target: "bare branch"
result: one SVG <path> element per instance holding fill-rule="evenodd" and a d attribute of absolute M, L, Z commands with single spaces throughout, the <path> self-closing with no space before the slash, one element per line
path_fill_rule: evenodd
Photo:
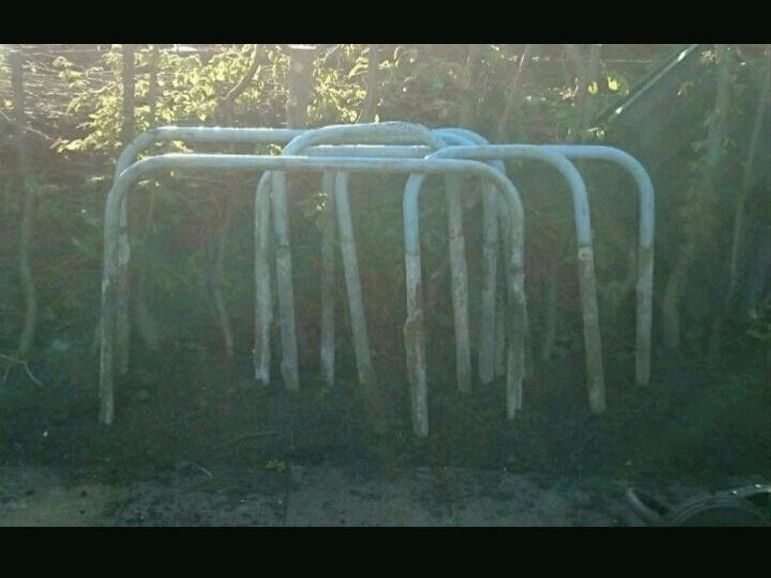
<path fill-rule="evenodd" d="M 512 115 L 521 102 L 520 94 L 522 82 L 532 58 L 536 54 L 539 49 L 539 45 L 527 44 L 522 55 L 516 72 L 507 91 L 505 106 L 498 123 L 498 142 L 503 141 Z"/>
<path fill-rule="evenodd" d="M 244 92 L 253 79 L 258 68 L 259 58 L 259 53 L 257 45 L 254 45 L 251 63 L 245 74 L 236 85 L 231 88 L 225 96 L 221 99 L 220 104 L 222 112 L 225 117 L 227 122 L 232 122 L 232 117 L 235 100 Z"/>
<path fill-rule="evenodd" d="M 22 359 L 0 353 L 0 359 L 8 362 L 11 364 L 21 365 L 25 370 L 30 379 L 36 384 L 41 387 L 44 387 L 44 384 L 38 379 L 34 375 L 31 371 L 28 365 L 28 362 Z M 3 383 L 7 380 L 8 375 L 11 365 L 4 374 Z"/>

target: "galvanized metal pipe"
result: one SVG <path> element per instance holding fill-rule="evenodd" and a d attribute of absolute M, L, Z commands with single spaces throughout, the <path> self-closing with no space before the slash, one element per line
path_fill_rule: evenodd
<path fill-rule="evenodd" d="M 478 145 L 471 147 L 448 147 L 434 153 L 426 158 L 472 158 L 478 160 L 513 158 L 537 160 L 551 165 L 565 177 L 570 187 L 574 208 L 574 218 L 577 235 L 579 270 L 579 281 L 583 318 L 588 380 L 588 395 L 591 411 L 598 413 L 605 410 L 605 390 L 596 291 L 596 285 L 589 208 L 586 187 L 580 174 L 571 162 L 562 155 L 535 145 Z M 519 384 L 513 382 L 506 388 L 515 390 L 521 386 L 521 380 Z"/>
<path fill-rule="evenodd" d="M 490 178 L 505 189 L 510 183 L 500 173 L 486 165 L 475 161 L 455 160 L 372 159 L 350 158 L 332 159 L 284 156 L 167 154 L 138 161 L 120 175 L 108 194 L 105 211 L 104 244 L 104 265 L 102 289 L 100 376 L 100 422 L 111 425 L 114 418 L 114 373 L 119 263 L 118 255 L 120 222 L 120 205 L 129 188 L 136 180 L 153 171 L 163 169 L 217 170 L 221 169 L 251 171 L 258 170 L 301 171 L 305 170 L 322 171 L 422 173 L 470 174 Z"/>
<path fill-rule="evenodd" d="M 506 372 L 505 317 L 505 306 L 504 285 L 497 282 L 497 247 L 499 239 L 507 239 L 511 224 L 508 221 L 508 212 L 504 200 L 499 197 L 495 199 L 494 190 L 492 198 L 488 189 L 483 198 L 483 221 L 484 225 L 483 252 L 483 283 L 480 331 L 480 357 L 479 366 L 480 378 L 483 383 L 490 379 L 490 360 L 494 358 L 494 377 L 502 377 Z M 449 139 L 453 136 L 463 138 L 465 142 L 454 142 L 450 144 L 489 145 L 489 141 L 477 133 L 466 128 L 448 127 L 436 131 Z M 491 164 L 506 174 L 505 162 L 494 159 Z M 496 199 L 498 204 L 497 211 L 493 209 Z M 493 212 L 497 213 L 498 219 L 494 219 Z M 503 246 L 503 255 L 508 253 Z"/>
<path fill-rule="evenodd" d="M 327 199 L 327 203 L 321 250 L 321 334 L 320 353 L 323 377 L 329 386 L 335 382 L 335 294 L 336 290 L 335 279 L 336 234 L 339 222 L 345 224 L 340 227 L 341 250 L 343 254 L 344 270 L 348 301 L 359 380 L 364 385 L 374 381 L 370 350 L 363 306 L 348 193 L 347 175 L 336 185 L 336 173 L 324 173 L 322 187 Z M 401 153 L 387 154 L 382 145 L 328 145 L 305 148 L 305 154 L 321 156 L 382 156 L 421 158 L 432 149 L 424 146 L 394 147 L 402 149 Z"/>
<path fill-rule="evenodd" d="M 277 251 L 277 271 L 283 355 L 282 364 L 282 374 L 287 387 L 294 390 L 299 388 L 292 279 L 290 244 L 286 214 L 286 196 L 285 175 L 263 175 L 256 195 L 267 194 L 268 177 L 272 179 L 274 213 L 276 217 Z M 329 126 L 307 132 L 296 138 L 285 147 L 284 154 L 296 154 L 313 144 L 343 142 L 354 139 L 358 142 L 422 142 L 436 149 L 445 146 L 445 142 L 425 127 L 410 123 L 392 122 L 387 123 Z M 464 301 L 455 306 L 456 343 L 468 343 L 468 317 Z M 454 269 L 465 278 L 465 255 L 456 251 Z M 355 304 L 350 303 L 361 292 L 354 289 L 349 295 L 349 306 L 363 311 L 363 303 Z M 450 214 L 459 216 L 460 198 L 448 192 L 449 204 L 458 203 L 458 210 Z M 357 267 L 346 262 L 355 255 L 355 251 L 343 253 L 344 268 Z M 459 379 L 470 378 L 470 351 L 466 365 L 469 369 L 464 375 L 459 372 Z M 366 337 L 366 324 L 353 332 L 361 338 Z M 258 259 L 266 259 L 266 247 L 257 247 Z M 368 342 L 360 341 L 356 347 L 357 351 L 368 350 Z M 350 228 L 352 239 L 352 225 L 339 222 L 340 229 Z M 351 322 L 365 322 L 364 318 L 357 315 Z M 263 322 L 259 317 L 255 322 L 258 328 Z M 258 291 L 267 291 L 266 287 L 259 287 Z M 346 275 L 353 282 L 354 276 Z M 341 196 L 347 199 L 347 191 Z M 363 374 L 371 372 L 365 368 Z M 369 354 L 363 354 L 365 360 Z"/>
<path fill-rule="evenodd" d="M 595 158 L 607 160 L 614 160 L 626 168 L 634 177 L 640 191 L 640 248 L 642 256 L 643 248 L 647 248 L 650 258 L 649 274 L 645 278 L 643 275 L 643 266 L 646 259 L 640 259 L 640 275 L 638 275 L 638 301 L 640 301 L 641 287 L 652 286 L 653 228 L 653 190 L 647 174 L 639 163 L 634 159 L 622 151 L 608 147 L 596 147 L 580 146 L 576 145 L 575 147 L 566 147 L 569 149 L 584 149 L 584 156 L 577 150 L 565 150 L 559 152 L 564 152 L 575 158 Z M 208 142 L 225 142 L 230 139 L 224 138 L 226 132 L 237 131 L 241 138 L 248 137 L 243 142 L 255 142 L 250 139 L 255 136 L 249 136 L 245 133 L 256 131 L 268 131 L 275 133 L 283 129 L 214 129 L 222 132 L 218 135 L 211 135 L 213 138 Z M 647 323 L 645 323 L 645 316 L 644 311 L 645 307 L 638 303 L 638 346 L 646 333 L 644 329 L 647 325 L 648 344 L 650 341 L 650 323 L 651 315 L 647 316 Z M 647 368 L 644 362 L 646 355 L 640 353 L 642 350 L 638 347 L 637 371 L 638 383 L 647 383 L 649 376 L 649 346 L 647 358 L 648 359 Z M 402 156 L 412 156 L 419 152 L 423 152 L 428 149 L 425 147 L 386 147 L 391 149 L 389 156 L 393 157 Z M 334 152 L 326 151 L 317 152 L 317 150 L 328 148 L 326 147 L 316 147 L 308 151 L 311 155 L 326 155 L 335 156 L 344 152 L 338 149 Z M 581 231 L 579 223 L 579 212 L 577 209 L 576 214 L 576 226 L 579 239 L 579 247 L 581 247 Z M 536 148 L 531 145 L 496 145 L 499 146 Z M 260 227 L 263 231 L 267 231 L 267 223 L 262 223 Z M 552 145 L 555 151 L 564 147 L 561 145 Z M 582 303 L 586 301 L 583 296 L 587 291 L 582 291 Z M 191 131 L 195 133 L 197 129 L 183 129 L 186 131 Z M 211 131 L 212 129 L 204 128 L 197 130 Z M 585 312 L 585 338 L 586 336 L 586 310 Z M 262 211 L 262 215 L 269 214 L 269 211 Z M 210 140 L 204 137 L 201 142 L 205 142 Z M 575 190 L 573 190 L 574 196 L 574 205 L 576 200 Z M 364 153 L 364 151 L 360 149 L 359 154 Z M 650 219 L 646 218 L 646 215 L 651 215 Z M 603 151 L 589 149 L 603 149 Z M 119 257 L 118 261 L 120 266 L 121 260 Z M 641 281 L 646 278 L 650 281 Z M 579 248 L 579 256 L 582 254 Z M 601 367 L 601 356 L 600 358 L 600 369 Z M 128 150 L 124 150 L 125 155 Z M 590 366 L 589 361 L 586 365 Z M 610 151 L 616 151 L 611 154 Z M 172 140 L 179 140 L 175 138 Z"/>
<path fill-rule="evenodd" d="M 353 152 L 366 157 L 394 157 L 407 158 L 426 155 L 431 149 L 425 146 L 367 145 L 336 145 L 313 147 L 306 149 L 307 154 L 330 157 L 344 156 Z M 450 241 L 451 247 L 455 247 L 456 261 L 463 259 L 462 265 L 453 267 L 454 279 L 452 284 L 454 300 L 461 312 L 467 309 L 467 296 L 464 253 L 465 249 L 462 237 L 462 216 L 457 212 L 449 218 L 451 230 L 456 230 Z M 463 320 L 468 318 L 461 313 L 456 318 L 456 358 L 459 390 L 469 392 L 471 383 L 470 368 L 470 342 L 462 337 L 468 333 L 467 325 L 458 328 L 457 319 Z M 470 131 L 458 131 L 448 128 L 433 131 L 446 139 L 448 145 L 467 145 L 472 143 L 466 133 L 475 134 Z M 484 207 L 488 207 L 488 213 L 495 217 L 498 200 L 508 212 L 504 197 L 494 198 L 497 193 L 495 186 L 486 185 L 485 190 L 493 193 L 493 201 L 487 196 L 483 197 Z M 482 333 L 489 332 L 494 339 L 497 325 L 494 310 L 487 315 L 488 323 L 484 326 Z M 505 174 L 505 166 L 503 162 L 494 160 L 489 163 Z M 488 346 L 491 351 L 491 359 L 494 353 L 495 341 L 491 340 Z M 493 297 L 486 305 L 487 309 L 495 305 L 493 292 Z M 505 333 L 502 322 L 500 335 Z M 497 243 L 497 230 L 493 240 Z M 494 277 L 491 285 L 495 287 Z M 495 258 L 491 266 L 495 267 Z M 493 254 L 496 247 L 493 243 Z"/>
<path fill-rule="evenodd" d="M 404 198 L 405 257 L 407 304 L 408 317 L 404 329 L 404 334 L 408 373 L 411 385 L 413 412 L 413 429 L 418 436 L 426 436 L 428 431 L 427 393 L 423 296 L 421 278 L 421 257 L 420 253 L 418 197 L 424 179 L 423 175 L 410 175 L 405 189 Z M 524 210 L 517 190 L 505 175 L 496 169 L 488 167 L 503 179 L 494 182 L 506 199 L 512 222 L 509 266 L 507 270 L 510 304 L 508 329 L 510 336 L 510 351 L 507 382 L 507 416 L 512 420 L 521 402 L 522 372 L 524 361 L 523 336 L 526 302 L 524 291 Z M 427 159 L 440 158 L 444 155 L 452 156 L 450 151 L 471 149 L 477 147 L 447 147 L 429 155 Z"/>
<path fill-rule="evenodd" d="M 307 131 L 298 129 L 198 127 L 184 127 L 168 126 L 155 128 L 139 135 L 123 150 L 116 165 L 115 178 L 136 160 L 142 150 L 157 142 L 179 141 L 203 143 L 229 143 L 238 144 L 285 143 Z M 126 205 L 124 201 L 122 212 L 121 249 L 121 282 L 119 288 L 118 347 L 118 364 L 120 372 L 124 373 L 128 366 L 129 337 L 128 308 L 130 246 L 128 236 Z M 255 377 L 266 384 L 269 379 L 270 337 L 263 326 L 262 331 L 256 330 L 255 365 Z M 334 339 L 334 330 L 329 328 L 330 316 L 322 309 L 322 364 L 330 382 L 334 375 L 334 345 L 329 346 L 329 338 Z M 269 324 L 272 316 L 270 294 L 260 296 L 258 291 L 257 309 L 262 311 L 261 317 Z M 260 229 L 267 231 L 270 215 L 256 207 L 256 244 L 260 246 Z M 270 269 L 255 263 L 255 270 L 260 270 L 259 279 L 269 280 Z M 328 248 L 322 247 L 322 253 L 331 258 Z M 329 296 L 325 293 L 322 298 L 328 308 L 330 303 L 324 298 Z M 410 151 L 407 156 L 417 156 L 416 151 Z"/>
<path fill-rule="evenodd" d="M 323 375 L 326 383 L 330 385 L 334 383 L 335 375 L 335 310 L 337 288 L 336 283 L 336 260 L 337 222 L 335 194 L 335 172 L 324 172 L 322 180 L 322 188 L 326 202 L 321 244 L 321 276 L 320 297 L 321 301 L 320 360 Z"/>
<path fill-rule="evenodd" d="M 269 256 L 270 234 L 269 230 L 270 216 L 270 182 L 266 179 L 260 182 L 255 201 L 256 220 L 255 249 L 255 282 L 256 292 L 255 315 L 255 341 L 254 352 L 256 380 L 266 385 L 270 382 L 271 343 L 270 334 L 273 312 Z M 322 369 L 326 382 L 332 384 L 334 380 L 335 346 L 333 288 L 329 287 L 330 280 L 334 281 L 329 268 L 334 264 L 336 247 L 332 246 L 337 226 L 337 211 L 335 207 L 335 173 L 327 173 L 323 186 L 330 201 L 330 210 L 322 239 L 321 336 L 320 354 Z M 317 145 L 306 148 L 304 154 L 326 157 L 349 157 L 353 156 L 378 157 L 421 158 L 432 149 L 424 146 L 394 146 L 385 151 L 383 145 Z M 264 187 L 260 194 L 259 187 Z"/>
<path fill-rule="evenodd" d="M 344 270 L 355 353 L 360 384 L 369 384 L 374 382 L 374 377 L 361 289 L 350 208 L 347 177 L 336 186 L 334 173 L 329 173 L 330 182 L 328 195 L 330 205 L 322 241 L 321 335 L 320 352 L 322 368 L 325 380 L 330 385 L 334 384 L 335 342 L 334 317 L 334 272 L 328 269 L 334 268 L 335 254 L 334 233 L 339 225 Z M 344 156 L 378 156 L 392 156 L 384 154 L 384 147 L 375 145 L 337 145 L 333 147 L 326 145 Z M 428 147 L 406 147 L 408 157 L 419 158 L 426 155 L 419 155 L 415 148 L 433 150 Z M 314 146 L 290 151 L 294 154 L 307 153 L 312 149 L 325 147 Z M 425 128 L 421 127 L 415 132 L 419 135 L 424 135 Z M 256 315 L 256 329 L 260 326 L 260 317 Z M 264 255 L 264 249 L 260 246 L 256 246 L 257 251 Z M 257 291 L 265 291 L 265 287 L 260 287 Z"/>
<path fill-rule="evenodd" d="M 117 160 L 113 181 L 136 160 L 139 154 L 154 143 L 176 141 L 202 143 L 218 143 L 249 144 L 268 143 L 285 144 L 304 131 L 293 129 L 255 128 L 188 127 L 166 126 L 151 129 L 136 136 L 122 151 Z M 129 296 L 130 290 L 129 281 L 130 247 L 128 225 L 128 206 L 125 200 L 121 210 L 120 255 L 120 282 L 118 290 L 118 333 L 116 354 L 118 370 L 121 374 L 127 372 L 129 361 L 130 326 L 129 319 Z"/>
<path fill-rule="evenodd" d="M 336 174 L 335 189 L 335 202 L 340 233 L 341 250 L 348 301 L 350 319 L 359 380 L 362 385 L 374 385 L 374 372 L 372 366 L 370 349 L 358 265 L 348 191 L 348 184 L 349 174 L 342 172 Z"/>
<path fill-rule="evenodd" d="M 495 379 L 496 335 L 496 294 L 498 234 L 498 202 L 506 203 L 498 197 L 495 188 L 486 182 L 482 195 L 483 231 L 482 276 L 479 334 L 479 348 L 478 367 L 480 380 L 483 385 L 488 384 Z M 487 144 L 486 140 L 470 130 L 464 129 L 445 128 L 435 131 L 447 138 L 452 144 L 461 145 Z M 490 164 L 506 174 L 505 165 L 502 161 L 494 161 Z M 500 213 L 506 215 L 505 204 Z"/>
<path fill-rule="evenodd" d="M 636 384 L 647 386 L 650 382 L 652 316 L 655 222 L 655 193 L 650 177 L 641 163 L 628 153 L 613 147 L 594 145 L 546 145 L 546 150 L 552 150 L 572 159 L 584 159 L 608 161 L 619 165 L 631 175 L 638 189 L 639 209 L 638 258 L 636 334 Z"/>
<path fill-rule="evenodd" d="M 141 151 L 156 142 L 181 141 L 186 142 L 248 144 L 272 143 L 283 144 L 307 131 L 300 129 L 195 127 L 178 127 L 170 126 L 156 128 L 139 135 L 122 152 L 116 165 L 115 179 L 134 162 Z M 130 260 L 128 234 L 126 223 L 126 206 L 125 201 L 122 213 L 121 250 L 121 282 L 119 288 L 119 305 L 117 358 L 121 374 L 128 368 L 129 335 L 128 312 L 128 268 Z M 270 375 L 270 340 L 269 329 L 272 317 L 270 292 L 266 294 L 258 292 L 256 308 L 263 313 L 258 317 L 266 321 L 266 326 L 256 329 L 254 358 L 255 376 L 258 381 L 268 382 Z M 329 379 L 334 379 L 334 344 L 330 350 L 328 339 L 334 339 L 334 330 L 329 328 L 330 316 L 322 311 L 322 364 Z M 270 216 L 262 206 L 257 206 L 255 215 L 256 231 L 256 245 L 261 246 L 260 238 L 261 230 L 267 233 Z M 265 264 L 255 263 L 255 271 L 259 271 L 258 278 L 269 284 L 270 270 Z M 322 288 L 322 299 L 327 307 L 326 294 Z M 322 252 L 329 257 L 330 251 L 322 247 Z M 330 323 L 335 323 L 332 315 Z"/>

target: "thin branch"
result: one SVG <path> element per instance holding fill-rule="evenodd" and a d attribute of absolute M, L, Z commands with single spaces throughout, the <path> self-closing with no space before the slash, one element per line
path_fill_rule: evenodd
<path fill-rule="evenodd" d="M 38 379 L 34 375 L 31 371 L 28 365 L 28 361 L 0 353 L 0 359 L 8 362 L 12 364 L 22 365 L 30 379 L 40 387 L 44 387 L 44 384 Z M 6 382 L 10 368 L 10 365 L 4 374 L 3 383 Z"/>
<path fill-rule="evenodd" d="M 37 135 L 41 137 L 50 142 L 58 142 L 58 139 L 50 136 L 38 130 L 33 128 L 25 123 L 21 128 L 21 130 Z M 12 124 L 15 122 L 12 118 L 7 115 L 4 111 L 0 110 L 0 115 L 7 121 Z"/>
<path fill-rule="evenodd" d="M 476 72 L 481 62 L 483 51 L 483 45 L 479 44 L 470 44 L 468 50 L 464 71 L 464 75 L 462 87 L 462 98 L 459 113 L 459 126 L 466 128 L 471 128 L 475 119 L 476 105 L 478 101 L 478 95 L 472 92 L 474 88 L 474 83 L 476 79 Z"/>
<path fill-rule="evenodd" d="M 259 51 L 256 44 L 253 49 L 252 60 L 248 69 L 244 75 L 236 85 L 231 88 L 225 96 L 221 98 L 220 105 L 222 112 L 228 122 L 232 122 L 232 117 L 235 100 L 244 92 L 253 79 L 258 68 L 259 58 Z"/>
<path fill-rule="evenodd" d="M 537 54 L 540 45 L 527 44 L 521 57 L 517 70 L 507 91 L 506 102 L 498 124 L 498 142 L 503 141 L 512 115 L 515 111 L 521 101 L 520 94 L 522 82 L 533 56 Z"/>

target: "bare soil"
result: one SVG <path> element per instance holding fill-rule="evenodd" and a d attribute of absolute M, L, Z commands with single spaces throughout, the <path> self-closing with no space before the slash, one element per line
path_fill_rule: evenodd
<path fill-rule="evenodd" d="M 280 384 L 258 388 L 249 378 L 248 361 L 230 371 L 198 355 L 188 353 L 157 359 L 140 359 L 120 385 L 115 425 L 108 427 L 97 424 L 96 383 L 70 374 L 46 375 L 38 387 L 16 369 L 2 387 L 0 417 L 0 525 L 89 526 L 307 526 L 311 525 L 390 526 L 642 526 L 623 496 L 629 485 L 644 488 L 673 506 L 695 496 L 771 479 L 771 390 L 761 362 L 727 370 L 688 364 L 657 368 L 652 386 L 642 389 L 626 384 L 626 370 L 608 366 L 608 410 L 599 417 L 588 412 L 579 364 L 556 363 L 528 385 L 524 410 L 513 423 L 505 420 L 502 383 L 462 395 L 448 376 L 430 383 L 431 434 L 418 440 L 411 431 L 405 380 L 396 377 L 367 392 L 345 380 L 330 388 L 305 375 L 301 393 L 289 395 Z"/>

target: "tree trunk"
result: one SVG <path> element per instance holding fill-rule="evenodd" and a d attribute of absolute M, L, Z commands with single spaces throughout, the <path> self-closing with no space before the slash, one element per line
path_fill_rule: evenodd
<path fill-rule="evenodd" d="M 288 91 L 286 109 L 287 127 L 296 128 L 305 126 L 307 122 L 307 108 L 312 96 L 313 81 L 312 67 L 316 52 L 315 46 L 299 45 L 291 45 L 290 50 L 290 55 L 287 74 L 287 87 Z"/>
<path fill-rule="evenodd" d="M 480 64 L 484 45 L 480 44 L 470 44 L 465 67 L 465 76 L 463 80 L 461 103 L 459 113 L 459 126 L 466 128 L 472 128 L 474 123 L 477 104 L 480 96 L 474 92 L 474 87 L 476 75 L 476 71 Z"/>
<path fill-rule="evenodd" d="M 212 274 L 212 295 L 223 336 L 223 341 L 225 352 L 225 362 L 228 368 L 232 366 L 234 355 L 234 341 L 232 327 L 225 302 L 223 289 L 225 274 L 225 263 L 227 242 L 232 216 L 232 204 L 226 193 L 222 201 L 223 218 L 217 232 L 215 246 L 215 259 Z"/>
<path fill-rule="evenodd" d="M 704 164 L 699 178 L 706 202 L 715 195 L 716 179 L 723 154 L 722 144 L 724 139 L 728 108 L 730 104 L 730 74 L 731 70 L 730 51 L 726 45 L 716 45 L 716 51 L 718 60 L 716 96 L 712 119 L 709 126 Z M 662 309 L 665 345 L 672 349 L 680 349 L 680 329 L 679 309 L 687 279 L 688 267 L 692 258 L 698 255 L 702 244 L 695 238 L 687 238 L 681 248 L 674 266 L 671 271 L 665 288 Z"/>
<path fill-rule="evenodd" d="M 584 58 L 578 46 L 569 44 L 564 46 L 566 54 L 576 62 L 576 82 L 572 120 L 565 139 L 566 143 L 576 143 L 582 141 L 582 132 L 586 127 L 594 107 L 588 103 L 586 96 L 589 83 L 597 76 L 600 66 L 600 56 L 601 46 L 596 44 L 590 47 L 588 58 Z M 545 316 L 545 328 L 541 345 L 540 359 L 545 362 L 552 357 L 556 335 L 556 329 L 559 323 L 559 280 L 557 263 L 562 259 L 558 253 L 547 274 L 547 298 Z"/>
<path fill-rule="evenodd" d="M 507 90 L 504 108 L 498 123 L 497 142 L 501 143 L 505 141 L 508 127 L 512 121 L 516 121 L 519 115 L 521 102 L 521 87 L 532 59 L 540 51 L 540 45 L 535 44 L 527 44 L 520 59 L 518 67 Z M 517 130 L 517 134 L 521 134 L 521 131 Z"/>
<path fill-rule="evenodd" d="M 585 72 L 586 76 L 583 82 L 581 99 L 577 103 L 579 106 L 579 123 L 574 138 L 574 142 L 582 142 L 586 140 L 585 134 L 580 131 L 585 131 L 590 128 L 589 123 L 595 111 L 596 106 L 595 99 L 586 98 L 586 94 L 590 83 L 597 80 L 600 71 L 601 63 L 601 44 L 593 44 L 590 48 Z"/>
<path fill-rule="evenodd" d="M 540 361 L 545 362 L 551 359 L 556 339 L 559 298 L 559 255 L 553 255 L 549 262 L 547 273 L 546 288 L 546 296 L 544 322 L 544 332 L 541 346 Z"/>
<path fill-rule="evenodd" d="M 116 327 L 116 363 L 119 374 L 124 374 L 128 370 L 130 337 L 129 304 L 130 279 L 129 274 L 130 248 L 128 229 L 128 205 L 127 196 L 123 197 L 120 209 L 119 270 Z M 128 145 L 133 139 L 135 132 L 134 112 L 135 108 L 135 52 L 136 46 L 132 44 L 124 44 L 122 50 L 122 75 L 123 91 L 121 139 L 124 146 Z"/>
<path fill-rule="evenodd" d="M 137 272 L 137 290 L 134 302 L 135 314 L 135 320 L 139 335 L 147 348 L 152 351 L 158 351 L 160 344 L 158 325 L 148 306 L 147 283 L 147 274 L 141 267 Z M 150 126 L 154 128 L 156 120 L 156 107 L 158 92 L 158 67 L 160 54 L 158 44 L 153 44 L 149 68 L 148 102 L 150 110 Z M 157 199 L 154 187 L 150 192 L 150 198 L 148 211 L 144 221 L 141 245 L 145 253 L 155 214 L 154 210 Z"/>
<path fill-rule="evenodd" d="M 377 44 L 373 44 L 369 46 L 369 60 L 366 81 L 366 96 L 362 107 L 362 111 L 358 122 L 366 123 L 373 122 L 375 119 L 379 95 L 379 87 L 380 77 L 379 66 L 381 58 L 381 47 Z"/>
<path fill-rule="evenodd" d="M 232 219 L 232 201 L 227 190 L 222 194 L 221 205 L 222 220 L 216 230 L 212 229 L 212 243 L 214 247 L 213 263 L 211 265 L 211 294 L 222 335 L 226 366 L 231 369 L 234 357 L 234 340 L 232 326 L 229 316 L 224 295 L 224 284 L 227 241 Z M 259 50 L 255 45 L 249 67 L 239 81 L 220 99 L 215 117 L 219 118 L 224 126 L 232 126 L 236 99 L 246 90 L 253 79 L 258 68 L 259 56 Z M 229 152 L 235 152 L 235 148 L 231 147 Z"/>
<path fill-rule="evenodd" d="M 665 346 L 672 350 L 680 350 L 680 330 L 679 307 L 681 297 L 687 275 L 687 270 L 690 259 L 690 252 L 686 246 L 679 250 L 678 256 L 671 271 L 664 291 L 662 303 L 662 322 L 663 338 Z"/>
<path fill-rule="evenodd" d="M 711 344 L 711 353 L 716 354 L 720 348 L 720 329 L 722 322 L 729 314 L 734 304 L 739 278 L 739 254 L 742 240 L 744 225 L 745 205 L 751 190 L 764 118 L 768 110 L 768 100 L 771 87 L 771 46 L 767 44 L 764 54 L 764 64 L 760 83 L 761 89 L 753 120 L 747 155 L 743 173 L 742 184 L 735 202 L 733 232 L 729 268 L 729 286 L 725 296 L 721 315 L 716 319 L 713 329 Z"/>
<path fill-rule="evenodd" d="M 30 248 L 33 236 L 33 224 L 35 201 L 35 192 L 29 185 L 27 181 L 30 175 L 29 158 L 25 136 L 25 96 L 23 78 L 23 62 L 22 55 L 18 52 L 12 52 L 10 60 L 12 71 L 12 87 L 14 96 L 15 120 L 15 134 L 20 192 L 22 209 L 22 215 L 20 235 L 19 260 L 21 284 L 25 300 L 25 313 L 23 329 L 19 342 L 19 357 L 23 358 L 27 356 L 33 344 L 37 320 L 37 304 L 36 291 L 30 261 Z"/>
<path fill-rule="evenodd" d="M 590 82 L 597 78 L 600 68 L 601 45 L 594 44 L 590 47 L 588 56 L 584 57 L 578 47 L 574 45 L 566 45 L 566 51 L 576 62 L 577 71 L 576 76 L 576 86 L 574 98 L 574 108 L 571 125 L 565 142 L 572 143 L 579 143 L 584 140 L 582 131 L 586 130 L 594 108 L 593 103 L 586 97 Z"/>
<path fill-rule="evenodd" d="M 275 221 L 274 230 L 276 234 L 276 277 L 279 301 L 279 319 L 281 332 L 282 350 L 281 371 L 285 386 L 291 391 L 297 391 L 300 386 L 297 354 L 296 319 L 294 305 L 294 292 L 292 274 L 292 263 L 288 216 L 288 202 L 289 191 L 286 185 L 286 173 L 273 172 L 271 184 L 273 192 L 271 199 Z M 287 73 L 287 99 L 286 108 L 287 126 L 293 128 L 304 126 L 307 121 L 307 107 L 312 95 L 313 81 L 313 70 L 312 66 L 316 51 L 315 47 L 304 45 L 289 45 L 290 54 Z"/>

